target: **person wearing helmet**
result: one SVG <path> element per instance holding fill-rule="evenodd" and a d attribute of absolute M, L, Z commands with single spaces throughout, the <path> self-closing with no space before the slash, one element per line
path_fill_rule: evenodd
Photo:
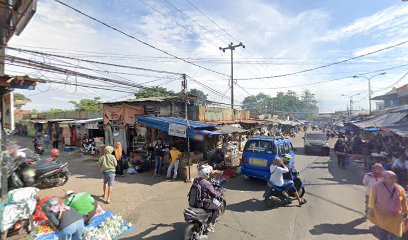
<path fill-rule="evenodd" d="M 52 158 L 52 160 L 56 160 L 59 156 L 60 155 L 60 151 L 57 149 L 52 149 L 50 153 L 50 154 Z"/>
<path fill-rule="evenodd" d="M 82 216 L 76 211 L 72 208 L 63 204 L 62 200 L 54 197 L 49 200 L 43 204 L 42 209 L 53 226 L 60 231 L 58 239 L 63 240 L 82 240 L 82 234 L 85 228 L 84 224 L 84 220 Z"/>
<path fill-rule="evenodd" d="M 214 198 L 217 198 L 221 196 L 221 193 L 215 190 L 211 182 L 208 180 L 213 169 L 211 166 L 207 165 L 202 165 L 199 169 L 199 178 L 198 178 L 193 181 L 201 186 L 201 191 L 203 203 L 203 208 L 211 213 L 207 230 L 210 232 L 214 232 L 214 225 L 219 214 L 219 206 L 216 205 L 213 201 Z"/>

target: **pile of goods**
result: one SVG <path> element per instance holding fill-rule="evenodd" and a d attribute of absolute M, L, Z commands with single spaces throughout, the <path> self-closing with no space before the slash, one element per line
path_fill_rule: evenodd
<path fill-rule="evenodd" d="M 21 220 L 25 219 L 29 219 L 33 213 L 35 209 L 36 203 L 36 196 L 39 190 L 39 189 L 32 187 L 22 188 L 13 190 L 8 193 L 6 202 L 0 202 L 0 232 L 4 232 L 10 228 L 16 223 Z"/>
<path fill-rule="evenodd" d="M 116 238 L 130 231 L 134 228 L 131 224 L 124 221 L 121 216 L 117 216 L 109 214 L 106 216 L 112 215 L 106 218 L 103 222 L 96 226 L 92 226 L 96 222 L 94 222 L 87 226 L 83 234 L 83 240 L 91 240 L 95 239 L 104 240 L 111 240 Z"/>
<path fill-rule="evenodd" d="M 94 239 L 103 240 L 110 240 L 117 239 L 121 236 L 135 229 L 133 225 L 123 220 L 121 216 L 115 215 L 107 211 L 100 214 L 96 215 L 90 220 L 88 225 L 86 225 L 82 238 L 84 240 L 96 240 Z M 48 221 L 45 221 L 41 221 L 41 224 L 37 226 L 37 231 L 36 240 L 58 240 L 58 232 L 50 226 Z M 46 228 L 49 226 L 50 228 Z"/>

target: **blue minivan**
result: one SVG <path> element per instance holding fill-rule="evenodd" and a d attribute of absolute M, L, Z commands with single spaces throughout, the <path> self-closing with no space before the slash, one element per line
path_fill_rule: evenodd
<path fill-rule="evenodd" d="M 252 177 L 267 180 L 269 180 L 270 176 L 270 167 L 272 163 L 272 160 L 278 157 L 281 157 L 286 154 L 290 154 L 292 156 L 291 165 L 294 164 L 294 147 L 289 139 L 284 139 L 280 137 L 268 136 L 254 136 L 249 139 L 245 145 L 243 152 L 241 164 L 241 174 L 248 177 Z"/>

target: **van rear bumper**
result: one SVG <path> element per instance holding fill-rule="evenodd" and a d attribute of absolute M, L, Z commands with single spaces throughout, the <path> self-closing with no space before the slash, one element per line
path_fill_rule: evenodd
<path fill-rule="evenodd" d="M 267 172 L 259 170 L 253 169 L 254 168 L 249 168 L 245 166 L 247 164 L 242 164 L 241 169 L 241 175 L 247 176 L 248 177 L 252 177 L 260 179 L 267 181 L 270 177 L 270 175 L 269 171 Z"/>

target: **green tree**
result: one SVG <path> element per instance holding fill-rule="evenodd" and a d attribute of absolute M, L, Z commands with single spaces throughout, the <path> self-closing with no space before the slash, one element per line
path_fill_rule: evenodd
<path fill-rule="evenodd" d="M 273 101 L 272 97 L 268 95 L 263 93 L 260 93 L 255 96 L 249 96 L 244 99 L 243 103 L 243 107 L 246 111 L 247 110 L 256 114 L 261 114 L 270 113 L 273 109 Z"/>
<path fill-rule="evenodd" d="M 197 97 L 198 99 L 198 104 L 201 105 L 205 105 L 205 104 L 207 100 L 208 95 L 203 92 L 203 91 L 196 89 L 192 89 L 187 92 L 187 95 Z"/>
<path fill-rule="evenodd" d="M 138 99 L 142 98 L 159 97 L 174 96 L 175 94 L 174 92 L 166 89 L 167 88 L 161 87 L 151 87 L 153 88 L 143 89 L 141 90 L 135 94 L 135 97 Z"/>
<path fill-rule="evenodd" d="M 14 95 L 14 100 L 18 100 L 19 102 L 19 104 L 15 104 L 15 108 L 17 109 L 21 109 L 23 106 L 29 102 L 31 102 L 31 99 L 28 98 L 24 95 L 20 93 L 15 92 Z"/>
<path fill-rule="evenodd" d="M 89 111 L 102 110 L 103 107 L 101 101 L 100 103 L 101 98 L 99 97 L 94 97 L 94 99 L 82 99 L 78 102 L 79 101 L 69 101 L 69 103 L 73 104 L 76 111 Z"/>

